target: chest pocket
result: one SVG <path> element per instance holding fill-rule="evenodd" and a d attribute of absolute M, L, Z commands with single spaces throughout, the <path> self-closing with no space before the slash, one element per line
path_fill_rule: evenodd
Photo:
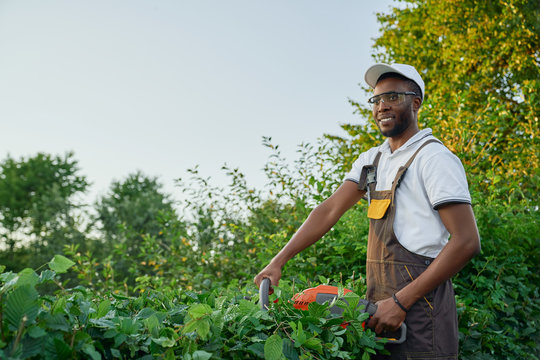
<path fill-rule="evenodd" d="M 372 219 L 382 219 L 385 215 L 390 204 L 391 200 L 392 199 L 372 199 L 368 209 L 367 216 Z"/>

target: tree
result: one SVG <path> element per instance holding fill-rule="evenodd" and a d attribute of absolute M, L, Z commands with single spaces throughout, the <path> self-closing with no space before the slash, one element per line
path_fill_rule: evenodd
<path fill-rule="evenodd" d="M 62 157 L 41 153 L 32 157 L 16 160 L 8 156 L 0 165 L 0 225 L 4 242 L 7 246 L 4 255 L 13 268 L 24 266 L 38 266 L 50 259 L 46 258 L 55 253 L 61 253 L 63 245 L 71 242 L 84 243 L 84 237 L 78 229 L 80 222 L 75 210 L 80 206 L 75 203 L 75 196 L 84 192 L 87 188 L 88 184 L 84 176 L 80 175 L 77 161 L 73 159 L 73 153 L 67 153 Z M 14 257 L 16 251 L 18 255 Z"/>
<path fill-rule="evenodd" d="M 539 180 L 538 165 L 538 117 L 540 105 L 540 7 L 537 0 L 476 1 L 472 0 L 406 0 L 389 14 L 378 14 L 382 34 L 374 43 L 376 62 L 411 64 L 419 70 L 426 83 L 425 99 L 419 115 L 420 127 L 432 127 L 435 135 L 462 160 L 468 177 L 475 212 L 482 241 L 482 253 L 454 278 L 459 310 L 460 344 L 460 359 L 537 358 L 539 333 L 536 325 L 540 307 L 537 286 L 539 279 L 538 221 L 540 217 L 537 202 Z M 375 124 L 370 121 L 360 125 L 342 125 L 350 137 L 329 137 L 340 150 L 342 171 L 348 170 L 359 153 L 383 141 Z M 359 114 L 368 120 L 371 111 L 357 102 L 351 101 Z"/>
<path fill-rule="evenodd" d="M 464 163 L 473 191 L 479 191 L 482 198 L 498 198 L 510 202 L 524 201 L 535 206 L 538 187 L 538 117 L 540 105 L 540 7 L 537 0 L 480 1 L 468 0 L 443 1 L 429 0 L 407 0 L 404 7 L 396 8 L 389 14 L 378 14 L 382 35 L 375 40 L 375 60 L 379 62 L 412 64 L 420 71 L 426 83 L 425 98 L 419 117 L 420 127 L 432 127 L 435 133 Z M 361 125 L 344 125 L 343 127 L 353 139 L 332 138 L 342 149 L 344 169 L 348 168 L 358 153 L 382 141 L 373 122 Z M 370 110 L 352 101 L 359 114 L 369 119 Z"/>
<path fill-rule="evenodd" d="M 125 244 L 127 252 L 136 255 L 142 235 L 158 236 L 165 225 L 161 220 L 163 214 L 175 214 L 170 196 L 162 192 L 162 185 L 158 183 L 157 178 L 149 177 L 139 172 L 130 175 L 123 181 L 116 181 L 112 183 L 110 192 L 96 202 L 97 218 L 101 224 L 101 229 L 104 233 L 109 248 L 121 243 Z"/>

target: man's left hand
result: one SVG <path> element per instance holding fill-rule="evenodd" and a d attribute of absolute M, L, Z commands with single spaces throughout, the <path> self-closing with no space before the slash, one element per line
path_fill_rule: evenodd
<path fill-rule="evenodd" d="M 405 319 L 406 314 L 394 301 L 391 297 L 386 299 L 378 301 L 376 304 L 377 305 L 377 309 L 376 313 L 372 316 L 368 323 L 368 327 L 374 328 L 376 333 L 380 333 L 386 330 L 392 331 L 396 331 L 401 325 Z"/>

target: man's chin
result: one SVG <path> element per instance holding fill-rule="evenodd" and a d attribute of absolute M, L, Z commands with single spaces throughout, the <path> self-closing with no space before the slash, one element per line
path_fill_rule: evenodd
<path fill-rule="evenodd" d="M 379 128 L 381 135 L 383 135 L 385 137 L 391 137 L 395 136 L 399 134 L 399 131 L 396 132 L 395 129 L 391 129 L 391 130 L 384 131 Z"/>
<path fill-rule="evenodd" d="M 385 137 L 392 137 L 397 136 L 405 132 L 406 128 L 404 128 L 399 126 L 388 130 L 384 130 L 384 132 L 379 126 L 380 133 Z"/>

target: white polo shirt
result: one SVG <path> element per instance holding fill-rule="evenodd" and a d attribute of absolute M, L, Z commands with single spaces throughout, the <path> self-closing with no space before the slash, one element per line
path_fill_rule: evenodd
<path fill-rule="evenodd" d="M 414 253 L 435 258 L 448 242 L 449 234 L 440 218 L 437 208 L 447 203 L 471 203 L 471 199 L 464 169 L 459 159 L 443 145 L 439 143 L 431 143 L 421 149 L 407 171 L 400 185 L 396 191 L 396 214 L 394 222 L 394 232 L 399 242 L 408 250 Z M 392 153 L 387 139 L 382 145 L 373 148 L 361 154 L 355 162 L 350 172 L 346 175 L 345 180 L 352 181 L 358 183 L 362 167 L 373 163 L 377 153 L 381 151 L 381 157 L 378 165 L 376 190 L 390 190 L 398 169 L 406 163 L 423 142 L 435 138 L 429 128 L 420 131 L 412 137 L 402 146 Z"/>

